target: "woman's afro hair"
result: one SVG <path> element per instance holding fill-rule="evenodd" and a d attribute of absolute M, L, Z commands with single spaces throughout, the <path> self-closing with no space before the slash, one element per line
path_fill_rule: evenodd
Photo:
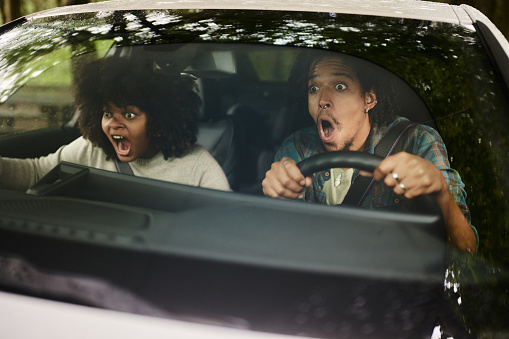
<path fill-rule="evenodd" d="M 136 106 L 148 116 L 147 133 L 166 159 L 170 157 L 178 157 L 185 153 L 190 147 L 196 143 L 198 128 L 198 116 L 201 103 L 194 80 L 187 76 L 179 74 L 162 74 L 158 72 L 157 64 L 152 60 L 140 57 L 132 58 L 110 57 L 86 63 L 79 68 L 75 86 L 75 102 L 80 112 L 78 119 L 78 126 L 84 138 L 90 140 L 93 144 L 102 148 L 110 158 L 115 157 L 115 151 L 108 138 L 102 130 L 102 119 L 105 107 L 112 103 L 118 107 Z"/>

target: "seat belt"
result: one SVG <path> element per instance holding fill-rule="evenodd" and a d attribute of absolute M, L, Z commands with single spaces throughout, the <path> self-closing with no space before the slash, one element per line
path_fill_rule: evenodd
<path fill-rule="evenodd" d="M 128 162 L 123 162 L 117 159 L 114 160 L 118 173 L 129 175 L 135 176 L 132 169 Z"/>
<path fill-rule="evenodd" d="M 417 124 L 407 120 L 402 120 L 394 126 L 387 132 L 374 149 L 375 154 L 385 158 L 390 155 L 398 142 L 408 129 Z M 374 178 L 359 176 L 351 186 L 342 203 L 342 204 L 360 206 L 370 190 L 374 182 Z"/>

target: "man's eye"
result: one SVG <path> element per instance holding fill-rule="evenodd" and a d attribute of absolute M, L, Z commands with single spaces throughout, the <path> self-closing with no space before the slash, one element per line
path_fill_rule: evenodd
<path fill-rule="evenodd" d="M 109 112 L 105 112 L 104 111 L 103 116 L 107 118 L 111 118 L 112 116 L 113 115 Z"/>
<path fill-rule="evenodd" d="M 345 84 L 341 83 L 340 83 L 336 85 L 336 89 L 342 91 L 346 89 L 348 87 Z"/>
<path fill-rule="evenodd" d="M 309 93 L 313 93 L 317 91 L 318 91 L 319 88 L 316 86 L 313 85 L 309 87 Z"/>
<path fill-rule="evenodd" d="M 126 111 L 125 116 L 127 119 L 132 119 L 136 117 L 136 114 L 131 112 L 127 112 Z"/>

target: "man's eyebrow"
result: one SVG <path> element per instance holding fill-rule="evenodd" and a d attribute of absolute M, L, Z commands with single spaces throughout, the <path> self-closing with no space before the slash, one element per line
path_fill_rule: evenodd
<path fill-rule="evenodd" d="M 331 75 L 334 77 L 339 77 L 343 76 L 348 78 L 352 80 L 354 80 L 353 76 L 349 73 L 345 73 L 340 72 L 336 73 L 332 73 Z M 314 79 L 318 77 L 318 75 L 314 74 L 313 74 L 308 77 L 308 81 Z"/>

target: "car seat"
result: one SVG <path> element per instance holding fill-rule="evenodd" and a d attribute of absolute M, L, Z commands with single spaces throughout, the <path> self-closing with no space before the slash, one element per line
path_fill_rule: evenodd
<path fill-rule="evenodd" d="M 205 147 L 210 154 L 212 155 L 222 168 L 229 182 L 230 186 L 233 190 L 237 190 L 239 186 L 239 155 L 242 148 L 241 144 L 242 140 L 241 136 L 238 132 L 232 118 L 223 113 L 219 93 L 216 92 L 217 87 L 214 79 L 208 79 L 204 78 L 196 80 L 202 101 L 202 107 L 199 119 L 199 129 L 197 139 L 197 143 Z"/>

